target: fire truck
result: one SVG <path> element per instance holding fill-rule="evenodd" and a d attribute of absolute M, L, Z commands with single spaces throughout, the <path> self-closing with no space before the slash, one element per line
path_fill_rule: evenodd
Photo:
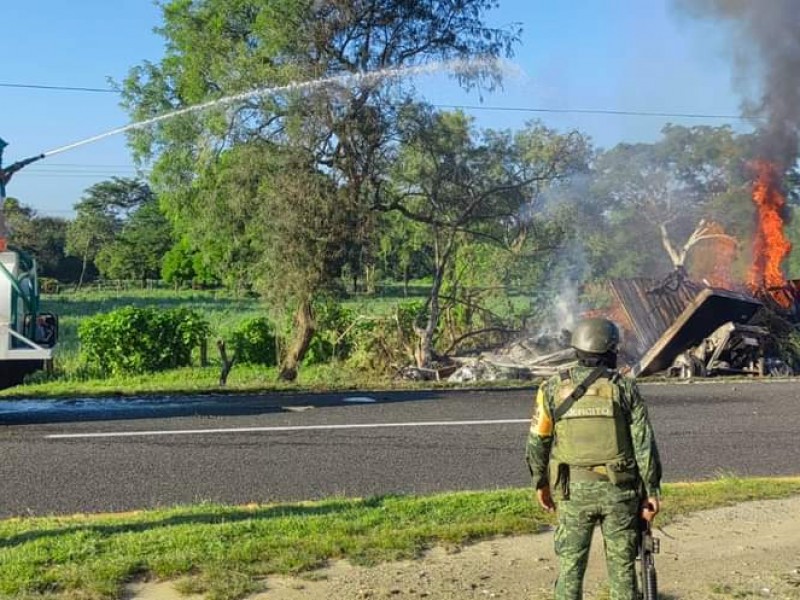
<path fill-rule="evenodd" d="M 6 246 L 8 233 L 3 212 L 6 198 L 6 186 L 16 172 L 28 165 L 45 157 L 44 154 L 25 159 L 3 168 L 2 155 L 7 143 L 0 138 L 0 389 L 10 387 L 23 382 L 24 376 L 49 365 L 58 336 L 58 319 L 54 314 L 39 312 L 39 296 L 40 292 L 35 258 Z"/>
<path fill-rule="evenodd" d="M 40 292 L 35 259 L 20 251 L 7 249 L 0 253 L 0 389 L 20 384 L 25 376 L 49 365 L 58 336 L 58 319 L 55 314 L 39 311 L 39 296 Z"/>

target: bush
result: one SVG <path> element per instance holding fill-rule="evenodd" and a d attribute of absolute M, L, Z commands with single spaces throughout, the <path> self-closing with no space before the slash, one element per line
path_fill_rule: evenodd
<path fill-rule="evenodd" d="M 233 333 L 233 345 L 236 351 L 237 360 L 243 363 L 258 364 L 269 366 L 277 365 L 276 337 L 274 328 L 271 322 L 266 317 L 256 317 L 245 320 L 239 324 Z"/>
<path fill-rule="evenodd" d="M 184 308 L 164 310 L 129 306 L 106 313 L 86 318 L 79 325 L 78 332 L 81 359 L 88 367 L 105 375 L 134 374 L 163 370 L 190 365 L 192 350 L 203 342 L 209 334 L 209 325 L 197 312 Z"/>
<path fill-rule="evenodd" d="M 417 343 L 417 337 L 414 331 L 414 322 L 425 317 L 425 302 L 416 300 L 399 303 L 392 314 L 376 319 L 360 322 L 350 332 L 350 342 L 352 346 L 347 363 L 353 367 L 386 373 L 394 371 L 405 365 L 414 362 L 414 353 Z"/>
<path fill-rule="evenodd" d="M 334 301 L 329 301 L 322 303 L 316 304 L 314 308 L 316 325 L 315 332 L 304 359 L 304 364 L 308 365 L 324 363 L 334 360 L 343 360 L 348 358 L 353 350 L 355 331 L 354 327 L 358 322 L 358 316 L 353 310 L 349 309 Z"/>

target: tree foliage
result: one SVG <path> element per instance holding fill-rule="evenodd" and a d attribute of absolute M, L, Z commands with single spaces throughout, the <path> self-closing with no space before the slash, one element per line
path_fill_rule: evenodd
<path fill-rule="evenodd" d="M 666 272 L 681 265 L 674 259 L 702 220 L 718 223 L 728 233 L 741 240 L 748 239 L 753 216 L 749 187 L 748 158 L 752 157 L 752 143 L 749 136 L 736 135 L 729 126 L 714 127 L 706 126 L 688 127 L 669 125 L 663 129 L 661 139 L 653 143 L 621 144 L 599 154 L 593 165 L 593 177 L 585 195 L 579 200 L 577 213 L 579 234 L 584 241 L 596 275 L 628 276 Z"/>
<path fill-rule="evenodd" d="M 263 90 L 235 103 L 221 103 L 218 109 L 183 114 L 135 135 L 131 142 L 140 158 L 155 158 L 153 180 L 180 235 L 187 236 L 223 280 L 253 281 L 266 296 L 295 311 L 296 331 L 280 375 L 292 379 L 313 335 L 313 297 L 331 287 L 346 261 L 354 272 L 373 269 L 374 216 L 368 209 L 367 199 L 378 178 L 382 154 L 391 143 L 398 103 L 413 93 L 413 86 L 395 76 L 362 78 L 359 73 L 401 69 L 437 61 L 509 54 L 519 32 L 515 29 L 495 29 L 483 24 L 484 13 L 495 6 L 494 0 L 427 0 L 399 3 L 387 0 L 173 0 L 162 3 L 164 22 L 159 31 L 167 41 L 167 56 L 158 64 L 146 63 L 133 69 L 125 84 L 124 99 L 134 119 L 142 120 L 174 110 L 249 91 Z M 493 86 L 498 80 L 498 71 L 487 64 L 457 73 L 462 84 Z M 252 245 L 248 222 L 254 215 L 264 227 L 264 242 Z M 277 158 L 294 171 L 267 169 L 264 178 L 254 167 Z M 321 232 L 322 219 L 332 223 L 332 236 Z M 348 227 L 347 243 L 340 242 L 340 224 Z M 278 210 L 263 219 L 264 206 Z"/>
<path fill-rule="evenodd" d="M 115 177 L 90 186 L 75 206 L 76 217 L 68 226 L 66 234 L 66 250 L 68 254 L 80 258 L 82 265 L 79 286 L 83 283 L 89 265 L 96 266 L 104 277 L 115 279 L 142 279 L 159 277 L 162 257 L 172 244 L 170 225 L 160 212 L 157 199 L 148 184 L 137 179 Z"/>
<path fill-rule="evenodd" d="M 454 270 L 455 260 L 466 243 L 483 244 L 518 254 L 533 247 L 539 249 L 545 240 L 535 235 L 536 207 L 544 191 L 576 172 L 586 169 L 589 152 L 588 140 L 576 132 L 563 135 L 534 122 L 518 133 L 487 131 L 479 135 L 473 128 L 471 120 L 461 113 L 438 112 L 422 105 L 406 105 L 401 126 L 403 143 L 400 147 L 388 183 L 376 208 L 385 211 L 395 211 L 426 229 L 432 254 L 431 287 L 424 313 L 425 320 L 417 325 L 420 342 L 417 357 L 418 366 L 427 366 L 433 361 L 435 340 L 441 312 L 441 294 L 447 279 L 456 290 L 461 269 Z"/>
<path fill-rule="evenodd" d="M 69 224 L 68 220 L 56 217 L 42 216 L 37 211 L 14 198 L 6 198 L 3 210 L 7 226 L 10 230 L 9 245 L 28 254 L 37 259 L 39 275 L 64 282 L 77 280 L 79 269 L 75 262 L 66 256 L 67 231 Z"/>
<path fill-rule="evenodd" d="M 95 261 L 101 274 L 108 279 L 158 279 L 161 274 L 162 262 L 165 254 L 173 244 L 171 226 L 160 210 L 157 201 L 154 197 L 146 200 L 131 213 L 112 242 L 106 245 L 98 252 Z"/>
<path fill-rule="evenodd" d="M 233 345 L 235 349 L 236 360 L 243 363 L 268 365 L 273 366 L 277 364 L 277 338 L 274 326 L 267 317 L 254 317 L 246 320 L 238 325 L 233 333 Z"/>
<path fill-rule="evenodd" d="M 137 374 L 187 366 L 191 363 L 192 351 L 205 341 L 209 333 L 209 325 L 200 315 L 193 311 L 185 308 L 162 310 L 129 306 L 107 313 L 98 314 L 81 321 L 78 331 L 82 359 L 91 369 L 107 375 Z"/>

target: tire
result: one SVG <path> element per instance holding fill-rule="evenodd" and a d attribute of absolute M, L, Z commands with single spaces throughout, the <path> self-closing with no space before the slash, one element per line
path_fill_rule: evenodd
<path fill-rule="evenodd" d="M 0 389 L 4 389 L 18 385 L 23 383 L 25 376 L 38 370 L 43 367 L 43 361 L 39 360 L 8 360 L 6 361 L 0 361 Z"/>

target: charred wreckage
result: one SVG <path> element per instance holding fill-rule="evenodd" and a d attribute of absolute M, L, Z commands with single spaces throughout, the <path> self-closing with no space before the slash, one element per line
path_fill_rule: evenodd
<path fill-rule="evenodd" d="M 800 323 L 800 280 L 789 280 L 779 287 L 744 288 L 733 290 L 693 282 L 683 271 L 676 271 L 663 279 L 636 278 L 607 280 L 607 287 L 614 301 L 612 309 L 602 312 L 618 323 L 624 333 L 620 353 L 621 365 L 634 376 L 664 375 L 682 378 L 730 375 L 763 376 L 785 376 L 794 374 L 792 368 L 776 351 L 772 333 L 767 325 L 769 315 L 791 325 Z M 461 365 L 449 379 L 459 381 L 547 377 L 575 361 L 574 352 L 566 346 L 567 331 L 543 341 L 541 337 L 518 340 L 498 351 L 460 360 Z"/>
<path fill-rule="evenodd" d="M 731 290 L 697 284 L 678 272 L 661 282 L 645 279 L 609 280 L 609 286 L 617 302 L 622 327 L 627 333 L 624 351 L 633 375 L 642 376 L 662 373 L 683 378 L 734 374 L 759 376 L 792 374 L 792 369 L 774 350 L 771 331 L 766 325 L 766 315 L 774 315 L 788 322 L 797 322 L 799 299 L 797 282 L 789 281 L 780 289 Z"/>

